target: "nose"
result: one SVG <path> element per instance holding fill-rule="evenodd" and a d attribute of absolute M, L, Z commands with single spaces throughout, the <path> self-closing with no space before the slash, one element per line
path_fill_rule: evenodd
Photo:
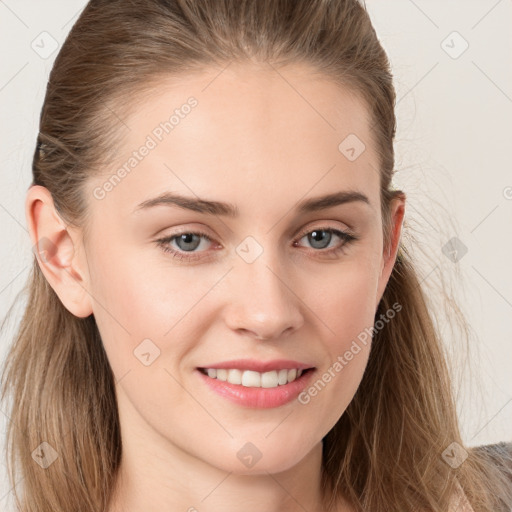
<path fill-rule="evenodd" d="M 290 272 L 285 272 L 280 266 L 270 265 L 268 260 L 261 257 L 252 263 L 240 261 L 230 273 L 228 286 L 229 290 L 229 303 L 225 311 L 225 321 L 229 328 L 240 334 L 252 337 L 259 340 L 280 339 L 299 329 L 304 324 L 304 319 L 301 309 L 302 303 L 299 297 L 293 292 L 293 283 L 290 278 Z"/>

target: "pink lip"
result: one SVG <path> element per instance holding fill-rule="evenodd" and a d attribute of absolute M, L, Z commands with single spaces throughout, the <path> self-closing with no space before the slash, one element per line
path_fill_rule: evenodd
<path fill-rule="evenodd" d="M 195 373 L 203 380 L 210 390 L 238 405 L 250 408 L 267 409 L 281 406 L 295 399 L 306 387 L 315 371 L 312 369 L 304 373 L 294 381 L 274 388 L 268 388 L 246 387 L 241 385 L 237 385 L 211 378 L 197 369 Z M 292 365 L 291 368 L 297 367 Z"/>
<path fill-rule="evenodd" d="M 270 371 L 285 369 L 299 369 L 306 370 L 314 367 L 315 365 L 303 363 L 297 361 L 280 359 L 279 360 L 263 361 L 252 359 L 240 359 L 215 363 L 202 366 L 203 369 L 213 368 L 218 369 L 235 369 L 256 371 L 262 373 Z"/>

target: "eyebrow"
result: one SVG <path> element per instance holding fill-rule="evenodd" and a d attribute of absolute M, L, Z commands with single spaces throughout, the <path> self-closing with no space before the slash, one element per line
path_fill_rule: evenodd
<path fill-rule="evenodd" d="M 235 218 L 239 216 L 239 210 L 237 206 L 231 203 L 222 202 L 197 198 L 183 196 L 172 192 L 165 192 L 155 198 L 149 199 L 141 203 L 135 208 L 134 212 L 164 205 L 169 206 L 177 206 L 181 208 L 205 214 Z M 352 202 L 359 202 L 370 205 L 370 201 L 366 195 L 360 192 L 348 190 L 308 199 L 298 203 L 295 209 L 300 214 L 313 212 Z"/>

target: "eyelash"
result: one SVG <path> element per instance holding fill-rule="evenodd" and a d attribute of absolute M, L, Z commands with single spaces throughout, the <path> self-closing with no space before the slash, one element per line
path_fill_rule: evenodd
<path fill-rule="evenodd" d="M 324 231 L 335 235 L 345 242 L 341 245 L 328 249 L 310 249 L 314 252 L 324 255 L 335 256 L 344 250 L 346 245 L 354 241 L 358 240 L 358 237 L 348 232 L 329 227 L 318 227 L 303 231 L 299 234 L 294 244 L 299 241 L 305 236 L 315 231 Z M 155 241 L 161 248 L 165 252 L 180 260 L 186 260 L 193 261 L 203 257 L 200 253 L 181 251 L 170 248 L 169 243 L 185 234 L 190 234 L 200 236 L 210 242 L 213 240 L 205 233 L 200 231 L 183 231 Z"/>

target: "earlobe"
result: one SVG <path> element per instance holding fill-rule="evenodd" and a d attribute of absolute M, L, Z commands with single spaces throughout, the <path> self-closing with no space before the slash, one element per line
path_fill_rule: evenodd
<path fill-rule="evenodd" d="M 28 229 L 34 252 L 40 268 L 48 282 L 68 311 L 78 317 L 83 318 L 92 314 L 92 306 L 89 294 L 87 290 L 88 286 L 86 269 L 86 265 L 80 263 L 80 255 L 77 251 L 78 241 L 56 210 L 51 194 L 46 188 L 38 185 L 33 185 L 27 192 L 25 207 L 25 211 Z"/>

